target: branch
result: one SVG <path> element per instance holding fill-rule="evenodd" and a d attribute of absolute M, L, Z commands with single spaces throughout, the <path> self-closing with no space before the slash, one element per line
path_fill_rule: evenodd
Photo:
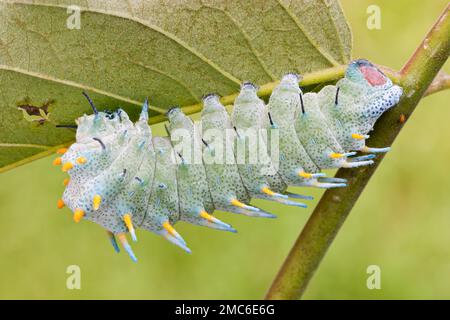
<path fill-rule="evenodd" d="M 439 91 L 450 89 L 450 75 L 449 75 L 442 71 L 440 71 L 431 84 L 425 93 L 425 97 Z"/>
<path fill-rule="evenodd" d="M 364 188 L 382 160 L 383 156 L 372 166 L 353 170 L 339 169 L 336 176 L 349 180 L 349 187 L 327 190 L 324 194 L 292 248 L 267 294 L 266 299 L 297 299 L 301 297 L 314 273 L 339 230 Z M 399 104 L 381 117 L 377 123 L 369 141 L 369 145 L 387 146 L 392 144 L 405 122 L 399 121 L 400 117 L 407 120 L 446 61 L 450 52 L 450 4 L 449 4 L 423 41 L 400 72 L 400 83 L 404 90 L 404 94 Z M 430 90 L 434 92 L 434 86 Z"/>

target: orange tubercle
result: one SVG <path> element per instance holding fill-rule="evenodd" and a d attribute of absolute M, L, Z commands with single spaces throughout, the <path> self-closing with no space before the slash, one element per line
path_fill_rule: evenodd
<path fill-rule="evenodd" d="M 58 209 L 62 209 L 65 205 L 64 201 L 61 199 L 60 198 L 57 202 L 57 207 Z"/>
<path fill-rule="evenodd" d="M 306 179 L 311 178 L 312 178 L 313 175 L 311 173 L 301 172 L 297 174 L 299 175 L 299 176 Z"/>
<path fill-rule="evenodd" d="M 74 221 L 77 223 L 83 218 L 85 214 L 84 210 L 80 209 L 76 209 L 73 216 Z"/>
<path fill-rule="evenodd" d="M 62 169 L 63 172 L 67 172 L 68 171 L 74 167 L 73 163 L 69 162 L 65 162 L 67 163 L 63 164 Z"/>
<path fill-rule="evenodd" d="M 62 155 L 66 152 L 67 152 L 68 148 L 61 148 L 57 150 L 56 153 Z"/>
<path fill-rule="evenodd" d="M 163 228 L 170 234 L 173 236 L 177 235 L 176 234 L 176 232 L 172 225 L 171 225 L 169 221 L 165 221 L 163 224 Z"/>
<path fill-rule="evenodd" d="M 200 213 L 200 216 L 210 222 L 212 222 L 214 219 L 214 217 L 206 212 L 207 211 L 202 210 Z"/>
<path fill-rule="evenodd" d="M 84 157 L 78 157 L 76 160 L 77 163 L 80 164 L 85 164 L 87 161 L 88 160 Z"/>
<path fill-rule="evenodd" d="M 62 158 L 60 157 L 56 158 L 53 160 L 53 165 L 61 165 L 62 163 Z"/>

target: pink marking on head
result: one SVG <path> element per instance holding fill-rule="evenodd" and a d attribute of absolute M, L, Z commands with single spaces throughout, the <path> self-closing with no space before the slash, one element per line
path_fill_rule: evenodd
<path fill-rule="evenodd" d="M 386 76 L 382 73 L 376 68 L 371 66 L 359 66 L 359 69 L 367 81 L 367 82 L 373 86 L 377 86 L 385 84 L 387 80 Z"/>

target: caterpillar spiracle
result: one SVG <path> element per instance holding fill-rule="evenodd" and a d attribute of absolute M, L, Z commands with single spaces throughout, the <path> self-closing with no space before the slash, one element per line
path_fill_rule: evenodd
<path fill-rule="evenodd" d="M 402 94 L 402 88 L 396 85 L 368 60 L 355 60 L 348 65 L 345 76 L 334 85 L 325 86 L 317 93 L 303 94 L 299 86 L 299 76 L 292 73 L 286 74 L 273 91 L 267 104 L 257 96 L 258 87 L 250 82 L 243 82 L 230 116 L 216 94 L 204 95 L 200 122 L 195 123 L 178 108 L 172 108 L 167 112 L 169 137 L 153 137 L 148 122 L 148 102 L 144 103 L 139 120 L 134 124 L 123 110 L 99 112 L 86 94 L 94 113 L 77 118 L 76 142 L 67 149 L 58 151 L 63 155 L 55 160 L 71 178 L 65 180 L 66 189 L 57 206 L 61 208 L 66 206 L 74 212 L 74 221 L 90 220 L 105 228 L 116 251 L 119 252 L 116 236 L 133 261 L 137 260 L 127 240 L 127 232 L 136 241 L 135 227 L 150 230 L 190 253 L 187 244 L 173 226 L 178 221 L 234 232 L 233 227 L 211 215 L 215 209 L 251 216 L 273 218 L 273 214 L 248 204 L 252 198 L 260 198 L 285 204 L 303 207 L 306 205 L 288 198 L 305 199 L 309 197 L 286 192 L 288 186 L 306 186 L 323 188 L 346 187 L 346 180 L 325 176 L 320 169 L 339 168 L 351 168 L 373 164 L 374 153 L 387 152 L 390 148 L 369 148 L 365 142 L 376 121 L 382 113 L 397 104 Z M 355 157 L 357 151 L 368 154 Z M 251 161 L 257 152 L 257 161 Z"/>

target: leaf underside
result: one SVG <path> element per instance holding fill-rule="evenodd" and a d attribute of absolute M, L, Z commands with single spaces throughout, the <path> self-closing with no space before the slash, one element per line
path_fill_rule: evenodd
<path fill-rule="evenodd" d="M 351 33 L 338 2 L 329 0 L 309 0 L 288 1 L 281 0 L 229 1 L 222 0 L 208 1 L 180 0 L 152 1 L 84 1 L 68 0 L 14 1 L 0 0 L 0 173 L 49 154 L 59 147 L 74 141 L 74 130 L 55 128 L 56 124 L 74 124 L 74 119 L 91 110 L 80 92 L 87 91 L 99 109 L 115 109 L 122 106 L 134 120 L 139 112 L 142 101 L 148 96 L 152 107 L 152 115 L 160 114 L 173 105 L 186 106 L 198 103 L 203 94 L 211 92 L 227 95 L 238 92 L 240 83 L 246 79 L 260 85 L 278 79 L 286 72 L 305 73 L 347 63 L 351 53 Z M 67 8 L 74 5 L 80 8 L 80 29 L 68 29 L 67 24 L 76 12 Z M 24 110 L 36 111 L 31 118 L 24 115 Z"/>

